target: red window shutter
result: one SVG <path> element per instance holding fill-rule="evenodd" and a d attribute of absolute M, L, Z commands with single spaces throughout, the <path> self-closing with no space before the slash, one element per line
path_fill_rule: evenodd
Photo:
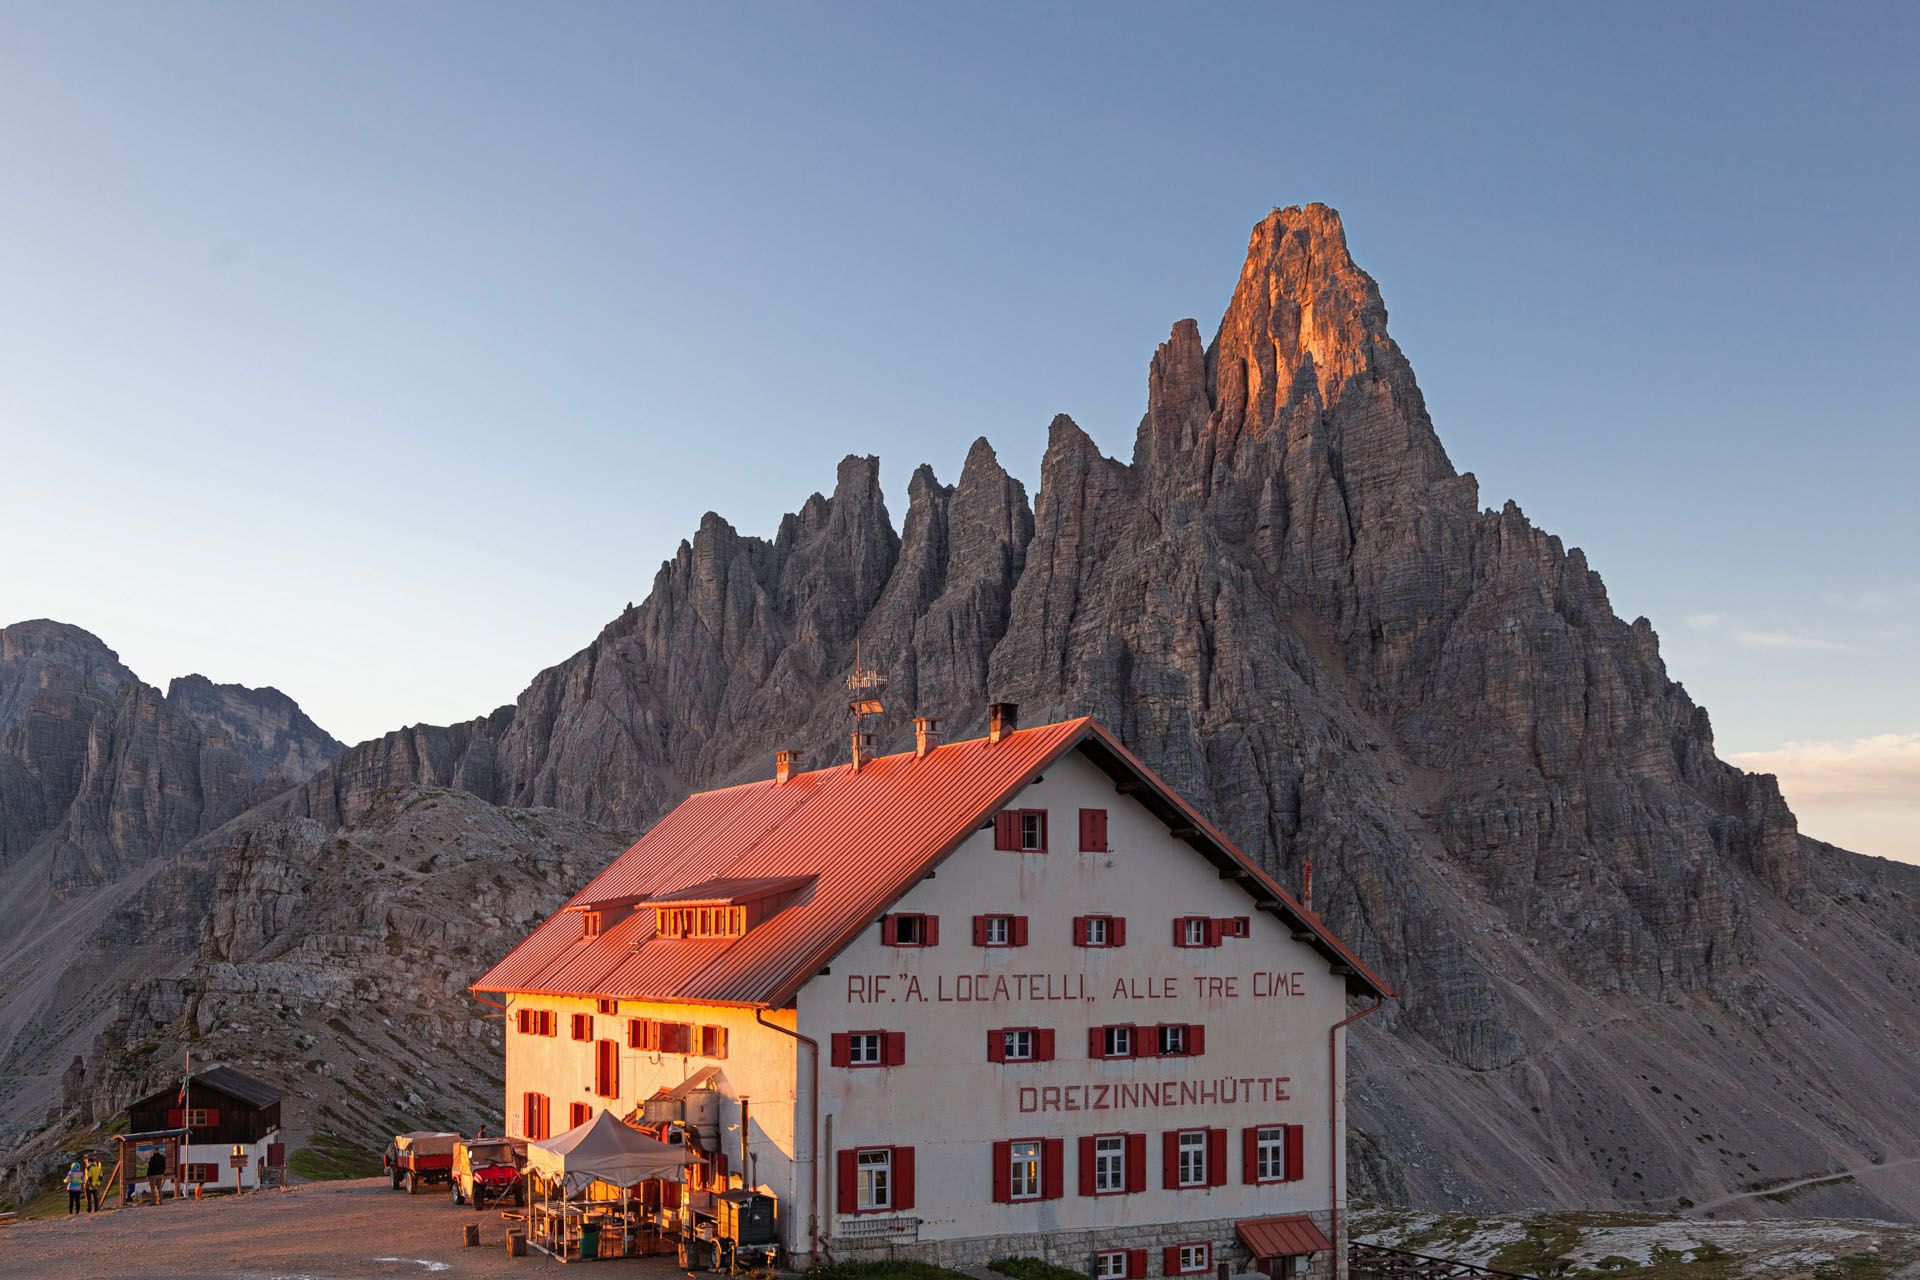
<path fill-rule="evenodd" d="M 1003 1062 L 1005 1058 L 1005 1031 L 1000 1029 L 994 1029 L 988 1031 L 987 1052 L 987 1061 L 992 1062 Z"/>
<path fill-rule="evenodd" d="M 1243 1183 L 1251 1185 L 1258 1182 L 1258 1142 L 1259 1132 L 1257 1127 L 1250 1127 L 1242 1130 L 1243 1140 Z"/>
<path fill-rule="evenodd" d="M 939 919 L 937 915 L 926 915 L 923 920 L 923 945 L 932 946 L 937 945 L 939 940 Z"/>
<path fill-rule="evenodd" d="M 1207 1185 L 1212 1186 L 1221 1186 L 1227 1184 L 1227 1129 L 1209 1129 L 1208 1133 L 1207 1158 Z"/>
<path fill-rule="evenodd" d="M 1064 1139 L 1051 1138 L 1042 1140 L 1042 1199 L 1058 1199 L 1063 1197 L 1064 1163 Z"/>
<path fill-rule="evenodd" d="M 1078 1168 L 1079 1194 L 1083 1196 L 1092 1196 L 1096 1194 L 1095 1171 L 1096 1155 L 1095 1138 L 1091 1136 L 1082 1136 L 1079 1140 Z"/>
<path fill-rule="evenodd" d="M 1041 1028 L 1034 1031 L 1033 1056 L 1035 1061 L 1050 1061 L 1055 1059 L 1055 1031 L 1051 1028 Z"/>
<path fill-rule="evenodd" d="M 1011 917 L 1010 933 L 1011 945 L 1021 947 L 1028 945 L 1028 917 L 1022 915 Z"/>
<path fill-rule="evenodd" d="M 831 1065 L 838 1067 L 845 1067 L 850 1065 L 850 1035 L 846 1033 L 834 1033 L 831 1037 Z"/>
<path fill-rule="evenodd" d="M 167 1111 L 165 1123 L 169 1129 L 184 1127 L 184 1108 L 174 1108 Z"/>
<path fill-rule="evenodd" d="M 987 928 L 988 918 L 984 915 L 975 915 L 972 919 L 973 942 L 974 946 L 985 946 L 987 942 Z"/>
<path fill-rule="evenodd" d="M 1143 1132 L 1126 1135 L 1126 1190 L 1130 1193 L 1144 1192 L 1147 1188 L 1147 1137 Z"/>
<path fill-rule="evenodd" d="M 1089 1057 L 1097 1059 L 1105 1057 L 1104 1028 L 1096 1026 L 1089 1029 L 1089 1046 L 1088 1053 Z"/>
<path fill-rule="evenodd" d="M 1153 1025 L 1133 1026 L 1132 1033 L 1132 1058 L 1159 1057 L 1159 1044 L 1158 1027 Z"/>
<path fill-rule="evenodd" d="M 1147 1275 L 1147 1252 L 1145 1248 L 1127 1249 L 1127 1274 L 1128 1280 L 1143 1280 Z"/>
<path fill-rule="evenodd" d="M 1126 922 L 1124 917 L 1112 917 L 1109 924 L 1109 931 L 1110 945 L 1118 947 L 1125 945 Z"/>
<path fill-rule="evenodd" d="M 854 1150 L 843 1150 L 837 1153 L 837 1211 L 841 1213 L 852 1213 L 858 1211 L 857 1154 Z"/>
<path fill-rule="evenodd" d="M 992 1143 L 993 1175 L 993 1200 L 997 1203 L 1011 1203 L 1011 1143 L 1006 1140 Z"/>
<path fill-rule="evenodd" d="M 1207 921 L 1207 946 L 1216 947 L 1220 946 L 1229 922 L 1218 918 L 1214 918 Z"/>
<path fill-rule="evenodd" d="M 1107 848 L 1107 812 L 1103 809 L 1080 809 L 1080 852 L 1105 852 Z"/>
<path fill-rule="evenodd" d="M 1166 1131 L 1163 1135 L 1163 1187 L 1167 1189 L 1176 1189 L 1180 1186 L 1179 1175 L 1179 1135 L 1177 1131 Z"/>
<path fill-rule="evenodd" d="M 1284 1150 L 1285 1162 L 1285 1177 L 1287 1181 L 1296 1181 L 1303 1178 L 1304 1150 L 1304 1130 L 1302 1125 L 1286 1125 Z"/>
<path fill-rule="evenodd" d="M 883 1065 L 894 1066 L 903 1064 L 905 1060 L 904 1045 L 904 1032 L 885 1032 L 883 1044 Z"/>
<path fill-rule="evenodd" d="M 1184 947 L 1188 945 L 1185 939 L 1185 933 L 1186 917 L 1176 917 L 1173 921 L 1173 937 L 1174 945 L 1178 947 Z"/>
<path fill-rule="evenodd" d="M 999 850 L 1018 850 L 1020 846 L 1020 823 L 1017 811 L 1005 810 L 995 816 L 995 848 Z"/>
<path fill-rule="evenodd" d="M 896 916 L 889 914 L 882 917 L 881 924 L 883 946 L 898 946 L 898 932 Z"/>
<path fill-rule="evenodd" d="M 1180 1274 L 1179 1258 L 1180 1246 L 1165 1246 L 1163 1250 L 1163 1274 L 1170 1276 Z"/>
<path fill-rule="evenodd" d="M 1087 945 L 1088 935 L 1088 918 L 1083 916 L 1077 916 L 1072 919 L 1073 945 L 1083 947 Z"/>
<path fill-rule="evenodd" d="M 1187 1055 L 1192 1056 L 1201 1056 L 1205 1050 L 1205 1026 L 1200 1024 L 1189 1024 L 1186 1029 L 1187 1041 Z"/>
<path fill-rule="evenodd" d="M 1047 851 L 1049 847 L 1048 838 L 1048 816 L 1045 810 L 1037 810 L 1039 821 L 1039 838 L 1036 851 Z"/>
<path fill-rule="evenodd" d="M 894 1147 L 892 1151 L 892 1208 L 896 1210 L 913 1209 L 915 1202 L 915 1184 L 914 1147 Z"/>

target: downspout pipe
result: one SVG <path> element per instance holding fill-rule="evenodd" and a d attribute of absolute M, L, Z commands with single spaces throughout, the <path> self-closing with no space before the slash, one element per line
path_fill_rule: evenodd
<path fill-rule="evenodd" d="M 1329 1030 L 1329 1205 L 1331 1236 L 1335 1254 L 1332 1271 L 1335 1276 L 1344 1274 L 1345 1264 L 1340 1235 L 1340 1171 L 1344 1157 L 1344 1134 L 1342 1125 L 1340 1100 L 1344 1093 L 1344 1078 L 1341 1073 L 1338 1053 L 1339 1033 L 1351 1024 L 1376 1012 L 1384 1003 L 1384 997 L 1376 996 L 1372 1005 L 1332 1025 Z"/>
<path fill-rule="evenodd" d="M 806 1046 L 810 1053 L 808 1077 L 809 1083 L 809 1156 L 807 1161 L 808 1179 L 808 1232 L 811 1262 L 820 1258 L 819 1210 L 820 1179 L 819 1116 L 819 1045 L 815 1039 L 766 1020 L 764 1007 L 756 1007 L 755 1018 L 759 1025 L 789 1037 Z"/>

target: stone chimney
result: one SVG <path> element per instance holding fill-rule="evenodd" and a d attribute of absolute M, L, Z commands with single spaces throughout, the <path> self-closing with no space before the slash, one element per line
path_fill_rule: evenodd
<path fill-rule="evenodd" d="M 925 759 L 937 745 L 939 736 L 938 729 L 939 722 L 937 718 L 926 716 L 914 717 L 915 737 L 915 759 Z"/>
<path fill-rule="evenodd" d="M 1018 704 L 1009 702 L 996 702 L 989 705 L 989 728 L 988 737 L 990 744 L 997 744 L 1006 736 L 1014 732 L 1017 727 Z"/>
<path fill-rule="evenodd" d="M 775 755 L 775 779 L 776 785 L 786 783 L 792 775 L 794 764 L 800 753 L 793 750 L 778 750 Z"/>

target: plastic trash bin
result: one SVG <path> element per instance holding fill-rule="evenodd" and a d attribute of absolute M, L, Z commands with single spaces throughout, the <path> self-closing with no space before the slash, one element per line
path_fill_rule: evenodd
<path fill-rule="evenodd" d="M 595 1222 L 582 1225 L 579 1244 L 579 1255 L 582 1260 L 598 1259 L 601 1226 Z"/>

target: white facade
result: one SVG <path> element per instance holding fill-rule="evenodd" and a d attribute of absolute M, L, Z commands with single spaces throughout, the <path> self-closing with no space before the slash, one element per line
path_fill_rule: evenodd
<path fill-rule="evenodd" d="M 739 1097 L 751 1099 L 750 1184 L 777 1197 L 783 1241 L 803 1263 L 817 1238 L 840 1258 L 870 1247 L 957 1264 L 1016 1252 L 1086 1269 L 1099 1249 L 1145 1249 L 1145 1275 L 1166 1275 L 1167 1246 L 1207 1243 L 1210 1263 L 1245 1260 L 1232 1241 L 1235 1220 L 1305 1212 L 1330 1236 L 1343 1188 L 1344 1066 L 1332 1028 L 1347 1015 L 1346 979 L 1282 917 L 1260 911 L 1254 898 L 1076 751 L 1056 761 L 1008 807 L 1047 812 L 1048 852 L 998 850 L 991 826 L 976 832 L 890 910 L 939 918 L 936 946 L 890 946 L 876 921 L 802 988 L 792 1007 L 764 1017 L 819 1044 L 816 1117 L 813 1051 L 740 1008 L 622 1002 L 611 1019 L 592 1000 L 509 995 L 506 1073 L 508 1132 L 523 1136 L 523 1094 L 535 1091 L 551 1098 L 550 1132 L 569 1128 L 569 1103 L 614 1107 L 622 1114 L 711 1064 L 724 1098 L 721 1143 L 737 1175 Z M 912 1206 L 843 1212 L 842 1153 L 912 1149 Z M 1090 1027 L 1201 1026 L 1204 1050 L 1197 1055 L 1103 1060 L 1089 1057 Z M 996 1202 L 996 1142 L 1052 1141 L 1061 1166 L 1041 1181 L 1058 1196 Z M 627 1049 L 630 1016 L 725 1026 L 725 1059 Z M 1082 1138 L 1141 1134 L 1128 1153 L 1146 1161 L 1130 1192 L 1082 1194 Z M 1246 1129 L 1298 1127 L 1297 1178 L 1248 1184 Z M 1210 1144 L 1206 1186 L 1166 1187 L 1166 1133 L 1224 1129 Z M 899 1034 L 897 1066 L 834 1066 L 834 1036 L 871 1030 Z M 1034 1027 L 1053 1032 L 1052 1061 L 990 1062 L 989 1032 Z M 597 1096 L 594 1044 L 571 1038 L 573 1013 L 595 1016 L 594 1038 L 620 1042 L 618 1097 Z M 1173 944 L 1176 917 L 1248 921 L 1247 935 L 1193 948 Z M 1075 916 L 1125 917 L 1125 945 L 1103 948 L 1076 945 Z M 1025 946 L 976 946 L 976 915 L 1025 917 Z M 1105 810 L 1107 851 L 1080 853 L 1080 810 Z M 521 1008 L 554 1010 L 555 1035 L 521 1033 Z M 1313 1258 L 1316 1273 L 1341 1266 L 1338 1251 Z"/>

